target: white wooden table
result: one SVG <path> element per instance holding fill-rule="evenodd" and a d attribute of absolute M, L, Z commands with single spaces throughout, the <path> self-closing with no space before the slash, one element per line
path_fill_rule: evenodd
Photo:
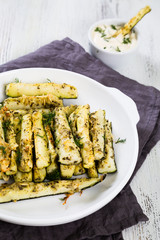
<path fill-rule="evenodd" d="M 124 66 L 119 66 L 118 71 L 126 76 L 136 80 L 141 83 L 154 86 L 160 90 L 160 32 L 158 23 L 160 22 L 160 0 L 78 0 L 6 0 L 0 0 L 0 64 L 1 64 L 35 50 L 41 46 L 57 39 L 62 39 L 67 36 L 78 42 L 88 51 L 88 46 L 87 31 L 91 24 L 98 20 L 105 18 L 119 17 L 129 19 L 136 14 L 139 9 L 149 4 L 153 11 L 143 19 L 139 24 L 142 40 L 137 57 L 135 61 Z M 131 184 L 133 190 L 137 197 L 139 202 L 149 219 L 148 223 L 140 223 L 122 232 L 125 240 L 156 240 L 160 239 L 160 154 L 160 143 L 158 143 L 148 156 L 146 161 L 138 172 Z"/>

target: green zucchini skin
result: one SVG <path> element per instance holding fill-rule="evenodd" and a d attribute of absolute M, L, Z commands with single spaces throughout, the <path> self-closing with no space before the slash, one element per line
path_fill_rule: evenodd
<path fill-rule="evenodd" d="M 6 86 L 6 95 L 12 97 L 19 97 L 24 95 L 29 96 L 44 95 L 49 94 L 53 94 L 59 98 L 76 98 L 78 97 L 78 93 L 76 88 L 75 87 L 65 83 L 61 84 L 57 84 L 52 82 L 50 83 L 40 83 L 36 84 L 22 83 L 11 83 Z"/>
<path fill-rule="evenodd" d="M 68 193 L 73 193 L 81 191 L 83 189 L 91 187 L 100 182 L 104 179 L 104 175 L 98 178 L 82 178 L 70 180 L 59 180 L 47 182 L 38 183 L 28 182 L 19 183 L 21 182 L 10 184 L 0 187 L 0 203 L 15 201 L 32 198 L 36 198 L 46 196 L 59 194 Z"/>

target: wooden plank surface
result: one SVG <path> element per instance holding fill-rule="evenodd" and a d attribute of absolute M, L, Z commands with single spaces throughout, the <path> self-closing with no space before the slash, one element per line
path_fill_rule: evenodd
<path fill-rule="evenodd" d="M 115 17 L 129 19 L 137 13 L 139 9 L 149 4 L 152 8 L 152 12 L 146 16 L 138 25 L 141 35 L 141 41 L 137 55 L 133 61 L 128 63 L 124 66 L 119 66 L 117 70 L 124 75 L 136 80 L 141 83 L 153 86 L 160 89 L 160 32 L 158 24 L 160 21 L 160 13 L 159 15 L 160 4 L 160 0 L 82 0 L 23 0 L 0 0 L 0 64 L 1 64 L 35 50 L 41 46 L 50 42 L 56 39 L 62 39 L 67 36 L 78 42 L 88 51 L 88 45 L 87 32 L 91 24 L 98 20 L 105 18 L 111 18 Z M 130 228 L 123 231 L 124 240 L 156 240 L 160 239 L 160 153 L 160 143 L 157 143 L 156 147 L 151 151 L 142 167 L 132 181 L 131 186 L 139 202 L 149 219 L 148 223 L 140 223 Z"/>

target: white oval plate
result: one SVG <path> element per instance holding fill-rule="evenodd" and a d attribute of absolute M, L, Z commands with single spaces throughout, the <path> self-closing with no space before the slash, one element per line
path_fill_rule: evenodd
<path fill-rule="evenodd" d="M 136 127 L 139 117 L 135 103 L 131 99 L 115 88 L 106 87 L 87 77 L 76 73 L 58 69 L 40 68 L 30 68 L 26 69 L 20 69 L 6 72 L 0 74 L 0 102 L 6 97 L 4 91 L 5 84 L 13 82 L 16 77 L 22 82 L 32 83 L 41 82 L 46 82 L 47 78 L 56 83 L 67 83 L 77 87 L 79 95 L 77 99 L 64 100 L 65 105 L 72 104 L 90 104 L 91 108 L 91 112 L 100 109 L 104 109 L 106 112 L 106 118 L 112 122 L 114 139 L 116 140 L 120 137 L 122 139 L 126 138 L 126 142 L 123 144 L 119 143 L 114 145 L 117 166 L 118 170 L 117 173 L 107 175 L 104 181 L 91 188 L 84 190 L 82 195 L 77 193 L 70 197 L 65 206 L 60 199 L 65 195 L 50 196 L 37 199 L 23 200 L 23 201 L 0 204 L 0 219 L 10 222 L 24 225 L 39 226 L 57 225 L 67 223 L 84 217 L 98 210 L 111 201 L 122 189 L 126 185 L 134 170 L 136 164 L 138 153 L 138 136 Z"/>

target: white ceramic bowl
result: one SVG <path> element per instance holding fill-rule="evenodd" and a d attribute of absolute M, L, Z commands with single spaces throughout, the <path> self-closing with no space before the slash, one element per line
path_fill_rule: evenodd
<path fill-rule="evenodd" d="M 137 44 L 132 48 L 125 52 L 108 52 L 105 50 L 100 48 L 94 43 L 92 33 L 93 35 L 93 30 L 98 26 L 102 24 L 109 25 L 113 24 L 114 25 L 123 25 L 129 20 L 115 18 L 113 19 L 104 19 L 97 22 L 93 24 L 90 28 L 88 32 L 89 43 L 90 49 L 91 54 L 97 58 L 98 58 L 104 63 L 114 69 L 117 69 L 118 66 L 124 64 L 128 63 L 128 61 L 132 60 L 135 55 L 137 51 L 137 48 L 139 44 L 139 33 L 136 27 L 134 27 L 135 32 L 137 37 Z"/>
<path fill-rule="evenodd" d="M 116 173 L 107 175 L 104 181 L 88 189 L 84 190 L 81 196 L 77 193 L 72 196 L 67 200 L 67 204 L 64 206 L 60 200 L 64 195 L 51 196 L 35 199 L 0 204 L 0 219 L 7 221 L 24 225 L 42 226 L 62 224 L 82 218 L 98 210 L 109 202 L 119 193 L 129 180 L 134 170 L 137 160 L 139 143 L 136 125 L 139 119 L 139 115 L 135 103 L 127 96 L 117 89 L 105 86 L 85 76 L 72 72 L 58 69 L 40 68 L 30 68 L 26 69 L 20 69 L 6 72 L 0 74 L 0 101 L 3 101 L 5 97 L 4 88 L 7 83 L 13 82 L 15 78 L 19 78 L 20 82 L 35 83 L 46 82 L 47 78 L 56 83 L 65 83 L 73 85 L 78 89 L 78 99 L 64 99 L 64 105 L 75 104 L 90 104 L 92 112 L 98 109 L 104 109 L 106 112 L 106 118 L 112 121 L 114 141 L 120 137 L 122 139 L 126 138 L 126 142 L 123 144 L 114 144 L 117 168 L 118 170 Z M 0 180 L 0 186 L 3 181 Z"/>

